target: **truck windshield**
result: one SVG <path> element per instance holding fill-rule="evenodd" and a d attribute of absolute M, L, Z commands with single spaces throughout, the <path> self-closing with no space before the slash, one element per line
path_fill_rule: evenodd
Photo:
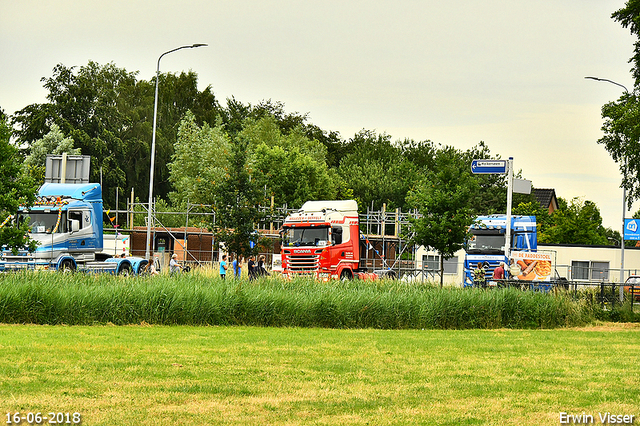
<path fill-rule="evenodd" d="M 485 253 L 500 252 L 504 251 L 505 238 L 504 235 L 473 235 L 469 241 L 468 240 L 467 252 Z"/>
<path fill-rule="evenodd" d="M 62 233 L 67 232 L 66 227 L 66 211 L 61 213 L 59 225 L 58 222 L 58 211 L 44 212 L 18 212 L 18 224 L 25 222 L 29 223 L 30 231 L 32 233 L 51 233 L 55 230 L 56 233 Z M 56 224 L 58 224 L 57 230 L 56 228 Z"/>
<path fill-rule="evenodd" d="M 281 238 L 283 238 L 282 242 L 283 246 L 293 247 L 306 246 L 324 246 L 328 245 L 329 237 L 329 227 L 323 227 L 303 228 L 298 227 L 294 228 L 285 228 Z"/>

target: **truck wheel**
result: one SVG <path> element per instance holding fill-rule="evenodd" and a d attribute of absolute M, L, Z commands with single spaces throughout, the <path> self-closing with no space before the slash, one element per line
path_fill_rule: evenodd
<path fill-rule="evenodd" d="M 75 270 L 75 266 L 72 260 L 68 259 L 64 259 L 66 260 L 63 260 L 60 267 L 60 271 L 63 273 L 67 273 L 74 272 Z"/>
<path fill-rule="evenodd" d="M 132 274 L 131 273 L 132 269 L 130 264 L 126 263 L 122 264 L 118 271 L 118 275 L 128 276 Z"/>
<path fill-rule="evenodd" d="M 353 275 L 350 269 L 345 269 L 341 272 L 340 277 L 340 279 L 343 280 L 351 280 L 353 279 Z"/>

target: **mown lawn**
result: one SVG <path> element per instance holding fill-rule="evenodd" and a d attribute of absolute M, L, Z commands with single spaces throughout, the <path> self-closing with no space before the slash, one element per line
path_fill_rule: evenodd
<path fill-rule="evenodd" d="M 639 370 L 640 324 L 607 324 L 597 327 L 547 330 L 344 330 L 307 328 L 151 326 L 72 326 L 0 325 L 0 406 L 5 423 L 9 412 L 81 412 L 83 425 L 213 425 L 218 424 L 313 425 L 453 425 L 476 424 L 499 425 L 559 425 L 561 413 L 593 415 L 599 424 L 598 413 L 640 415 L 640 375 Z"/>

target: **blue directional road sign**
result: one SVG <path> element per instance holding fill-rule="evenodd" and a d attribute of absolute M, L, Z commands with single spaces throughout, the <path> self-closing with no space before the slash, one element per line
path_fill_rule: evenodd
<path fill-rule="evenodd" d="M 507 160 L 490 160 L 474 159 L 471 165 L 471 169 L 472 173 L 477 174 L 505 174 L 507 171 Z"/>
<path fill-rule="evenodd" d="M 625 219 L 624 234 L 624 240 L 640 240 L 640 219 Z"/>

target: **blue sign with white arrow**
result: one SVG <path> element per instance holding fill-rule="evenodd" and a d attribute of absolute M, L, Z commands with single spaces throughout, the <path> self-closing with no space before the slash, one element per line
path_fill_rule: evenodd
<path fill-rule="evenodd" d="M 625 219 L 624 232 L 624 240 L 640 240 L 640 219 Z"/>
<path fill-rule="evenodd" d="M 507 160 L 490 160 L 474 159 L 471 165 L 471 169 L 472 173 L 477 174 L 503 174 L 507 173 Z"/>

